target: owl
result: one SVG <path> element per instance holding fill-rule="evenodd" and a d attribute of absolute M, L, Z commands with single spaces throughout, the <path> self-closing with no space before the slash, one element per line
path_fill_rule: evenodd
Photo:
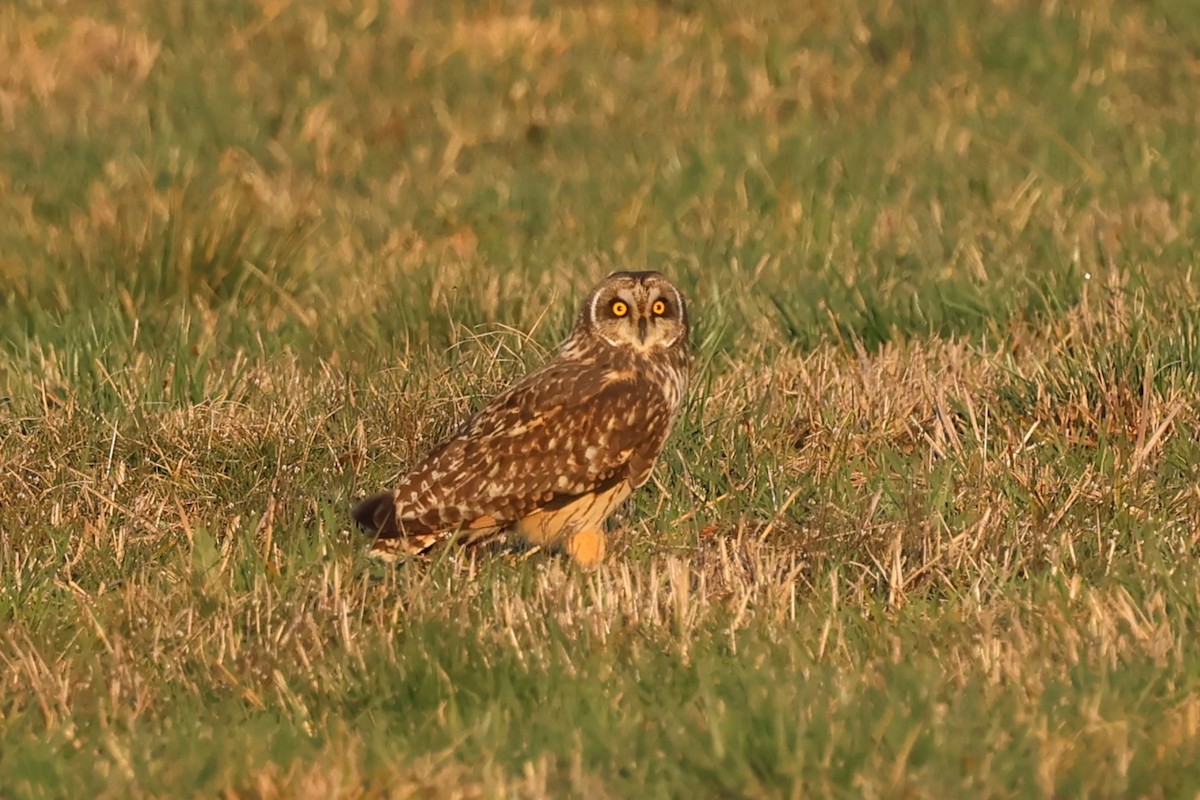
<path fill-rule="evenodd" d="M 637 488 L 645 483 L 681 410 L 690 378 L 689 321 L 685 299 L 663 274 L 648 271 L 612 273 L 588 294 L 571 332 L 550 361 L 498 395 L 415 465 L 396 489 L 371 496 L 356 505 L 351 513 L 360 526 L 375 535 L 373 554 L 389 559 L 422 553 L 439 542 L 457 536 L 462 543 L 480 542 L 502 533 L 513 533 L 532 545 L 563 550 L 584 569 L 600 564 L 605 554 L 604 520 Z"/>

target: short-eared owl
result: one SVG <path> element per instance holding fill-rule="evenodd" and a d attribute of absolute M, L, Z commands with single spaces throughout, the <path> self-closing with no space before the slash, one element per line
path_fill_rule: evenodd
<path fill-rule="evenodd" d="M 605 552 L 604 521 L 619 504 L 646 481 L 685 399 L 689 373 L 688 314 L 682 294 L 658 272 L 617 272 L 605 279 L 587 297 L 572 331 L 553 359 L 496 397 L 413 467 L 397 489 L 367 498 L 353 509 L 354 520 L 377 536 L 372 549 L 377 556 L 392 557 L 420 553 L 459 532 L 467 543 L 511 530 L 532 544 L 563 548 L 582 567 L 600 564 Z"/>

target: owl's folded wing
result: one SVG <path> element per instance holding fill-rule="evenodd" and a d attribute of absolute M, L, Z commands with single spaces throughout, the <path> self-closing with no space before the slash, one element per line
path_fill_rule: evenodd
<path fill-rule="evenodd" d="M 359 523 L 383 536 L 420 537 L 458 530 L 508 526 L 539 509 L 555 507 L 585 494 L 602 491 L 623 480 L 635 488 L 647 480 L 670 427 L 672 412 L 660 387 L 634 371 L 605 370 L 588 363 L 558 362 L 530 375 L 500 395 L 418 464 L 395 491 L 364 500 L 353 512 Z"/>

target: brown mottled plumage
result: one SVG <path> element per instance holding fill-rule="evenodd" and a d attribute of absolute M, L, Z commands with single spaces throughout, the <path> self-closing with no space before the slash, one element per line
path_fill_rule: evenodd
<path fill-rule="evenodd" d="M 563 547 L 582 566 L 598 565 L 604 554 L 603 522 L 611 512 L 647 479 L 683 404 L 688 382 L 689 367 L 687 306 L 680 292 L 658 272 L 619 272 L 609 276 L 588 295 L 571 334 L 551 361 L 499 395 L 413 467 L 397 489 L 367 498 L 352 510 L 358 524 L 377 535 L 372 550 L 385 558 L 419 553 L 461 531 L 464 541 L 476 541 L 511 530 L 533 544 Z"/>

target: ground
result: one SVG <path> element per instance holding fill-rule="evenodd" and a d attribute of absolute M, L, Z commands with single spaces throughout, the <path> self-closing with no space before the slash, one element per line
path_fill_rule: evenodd
<path fill-rule="evenodd" d="M 1200 288 L 1193 268 L 1200 235 L 1200 9 L 1191 0 L 890 2 L 422 3 L 351 0 L 116 0 L 103 4 L 18 0 L 0 7 L 0 785 L 10 797 L 1183 797 L 1200 791 L 1200 685 Z M 383 487 L 487 398 L 548 356 L 595 279 L 622 268 L 666 271 L 692 300 L 697 379 L 653 479 L 616 515 L 609 562 L 587 574 L 554 555 L 445 551 L 397 568 L 370 561 L 347 513 L 354 500 Z"/>

